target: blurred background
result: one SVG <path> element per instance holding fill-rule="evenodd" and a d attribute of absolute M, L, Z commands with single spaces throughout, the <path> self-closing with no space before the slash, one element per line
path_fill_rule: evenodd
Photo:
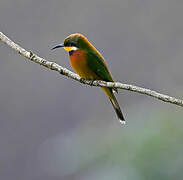
<path fill-rule="evenodd" d="M 111 104 L 99 88 L 86 86 L 26 60 L 4 44 L 0 42 L 0 180 L 7 180 L 123 180 L 152 180 L 156 179 L 161 180 L 183 179 L 183 108 L 165 103 L 150 97 L 127 91 L 121 90 L 117 96 L 127 121 L 127 125 L 123 127 L 119 124 Z M 78 0 L 0 0 L 0 30 L 26 49 L 31 50 L 37 54 L 70 69 L 68 55 L 62 48 L 51 52 L 50 48 L 57 44 L 62 43 L 65 37 L 72 33 L 77 32 L 84 34 L 105 57 L 115 80 L 148 88 L 183 99 L 183 10 L 183 1 L 179 0 L 94 0 L 90 1 Z"/>

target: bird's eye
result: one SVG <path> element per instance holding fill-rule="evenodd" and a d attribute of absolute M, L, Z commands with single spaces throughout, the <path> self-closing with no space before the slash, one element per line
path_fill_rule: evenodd
<path fill-rule="evenodd" d="M 77 47 L 78 46 L 74 43 L 71 43 L 71 46 Z"/>
<path fill-rule="evenodd" d="M 76 43 L 72 43 L 68 42 L 69 43 L 65 43 L 64 46 L 69 47 L 78 47 L 74 44 Z"/>
<path fill-rule="evenodd" d="M 66 47 L 67 47 L 71 46 L 69 44 L 71 43 L 64 43 L 65 48 Z"/>

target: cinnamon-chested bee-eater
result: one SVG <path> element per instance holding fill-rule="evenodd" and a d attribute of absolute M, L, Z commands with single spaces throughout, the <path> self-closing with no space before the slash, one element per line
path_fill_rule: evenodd
<path fill-rule="evenodd" d="M 87 38 L 82 35 L 78 33 L 77 33 L 69 35 L 66 39 L 65 39 L 63 44 L 59 44 L 52 48 L 53 49 L 59 48 L 62 47 L 67 51 L 69 52 L 70 59 L 70 63 L 75 72 L 82 78 L 90 80 L 102 80 L 110 82 L 114 82 L 114 81 L 105 61 L 103 57 L 99 52 L 87 39 Z M 117 89 L 102 87 L 102 89 L 108 97 L 110 100 L 121 123 L 124 124 L 126 123 L 119 105 L 113 91 L 115 90 L 117 93 Z"/>

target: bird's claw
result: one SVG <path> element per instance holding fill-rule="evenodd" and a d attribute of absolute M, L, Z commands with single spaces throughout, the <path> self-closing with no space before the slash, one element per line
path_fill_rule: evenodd
<path fill-rule="evenodd" d="M 80 82 L 83 83 L 85 83 L 85 79 L 84 78 L 80 78 Z"/>
<path fill-rule="evenodd" d="M 89 85 L 92 86 L 93 86 L 95 80 L 90 80 Z"/>
<path fill-rule="evenodd" d="M 84 84 L 86 84 L 86 83 L 91 86 L 93 86 L 93 84 L 95 80 L 89 80 L 88 79 L 89 83 L 86 82 L 86 79 L 82 78 L 80 78 L 80 82 Z"/>

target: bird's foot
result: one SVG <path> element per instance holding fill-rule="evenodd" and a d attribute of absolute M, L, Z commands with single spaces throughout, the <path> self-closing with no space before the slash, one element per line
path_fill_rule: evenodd
<path fill-rule="evenodd" d="M 93 86 L 95 80 L 90 80 L 89 85 L 92 86 Z"/>
<path fill-rule="evenodd" d="M 84 84 L 85 84 L 85 79 L 84 78 L 80 78 L 80 82 Z"/>
<path fill-rule="evenodd" d="M 80 78 L 80 82 L 84 84 L 88 84 L 88 85 L 93 86 L 93 84 L 95 80 L 94 79 L 84 79 L 84 78 Z M 86 80 L 88 80 L 86 81 Z M 89 82 L 88 81 L 89 81 Z M 87 83 L 88 82 L 88 83 Z"/>

